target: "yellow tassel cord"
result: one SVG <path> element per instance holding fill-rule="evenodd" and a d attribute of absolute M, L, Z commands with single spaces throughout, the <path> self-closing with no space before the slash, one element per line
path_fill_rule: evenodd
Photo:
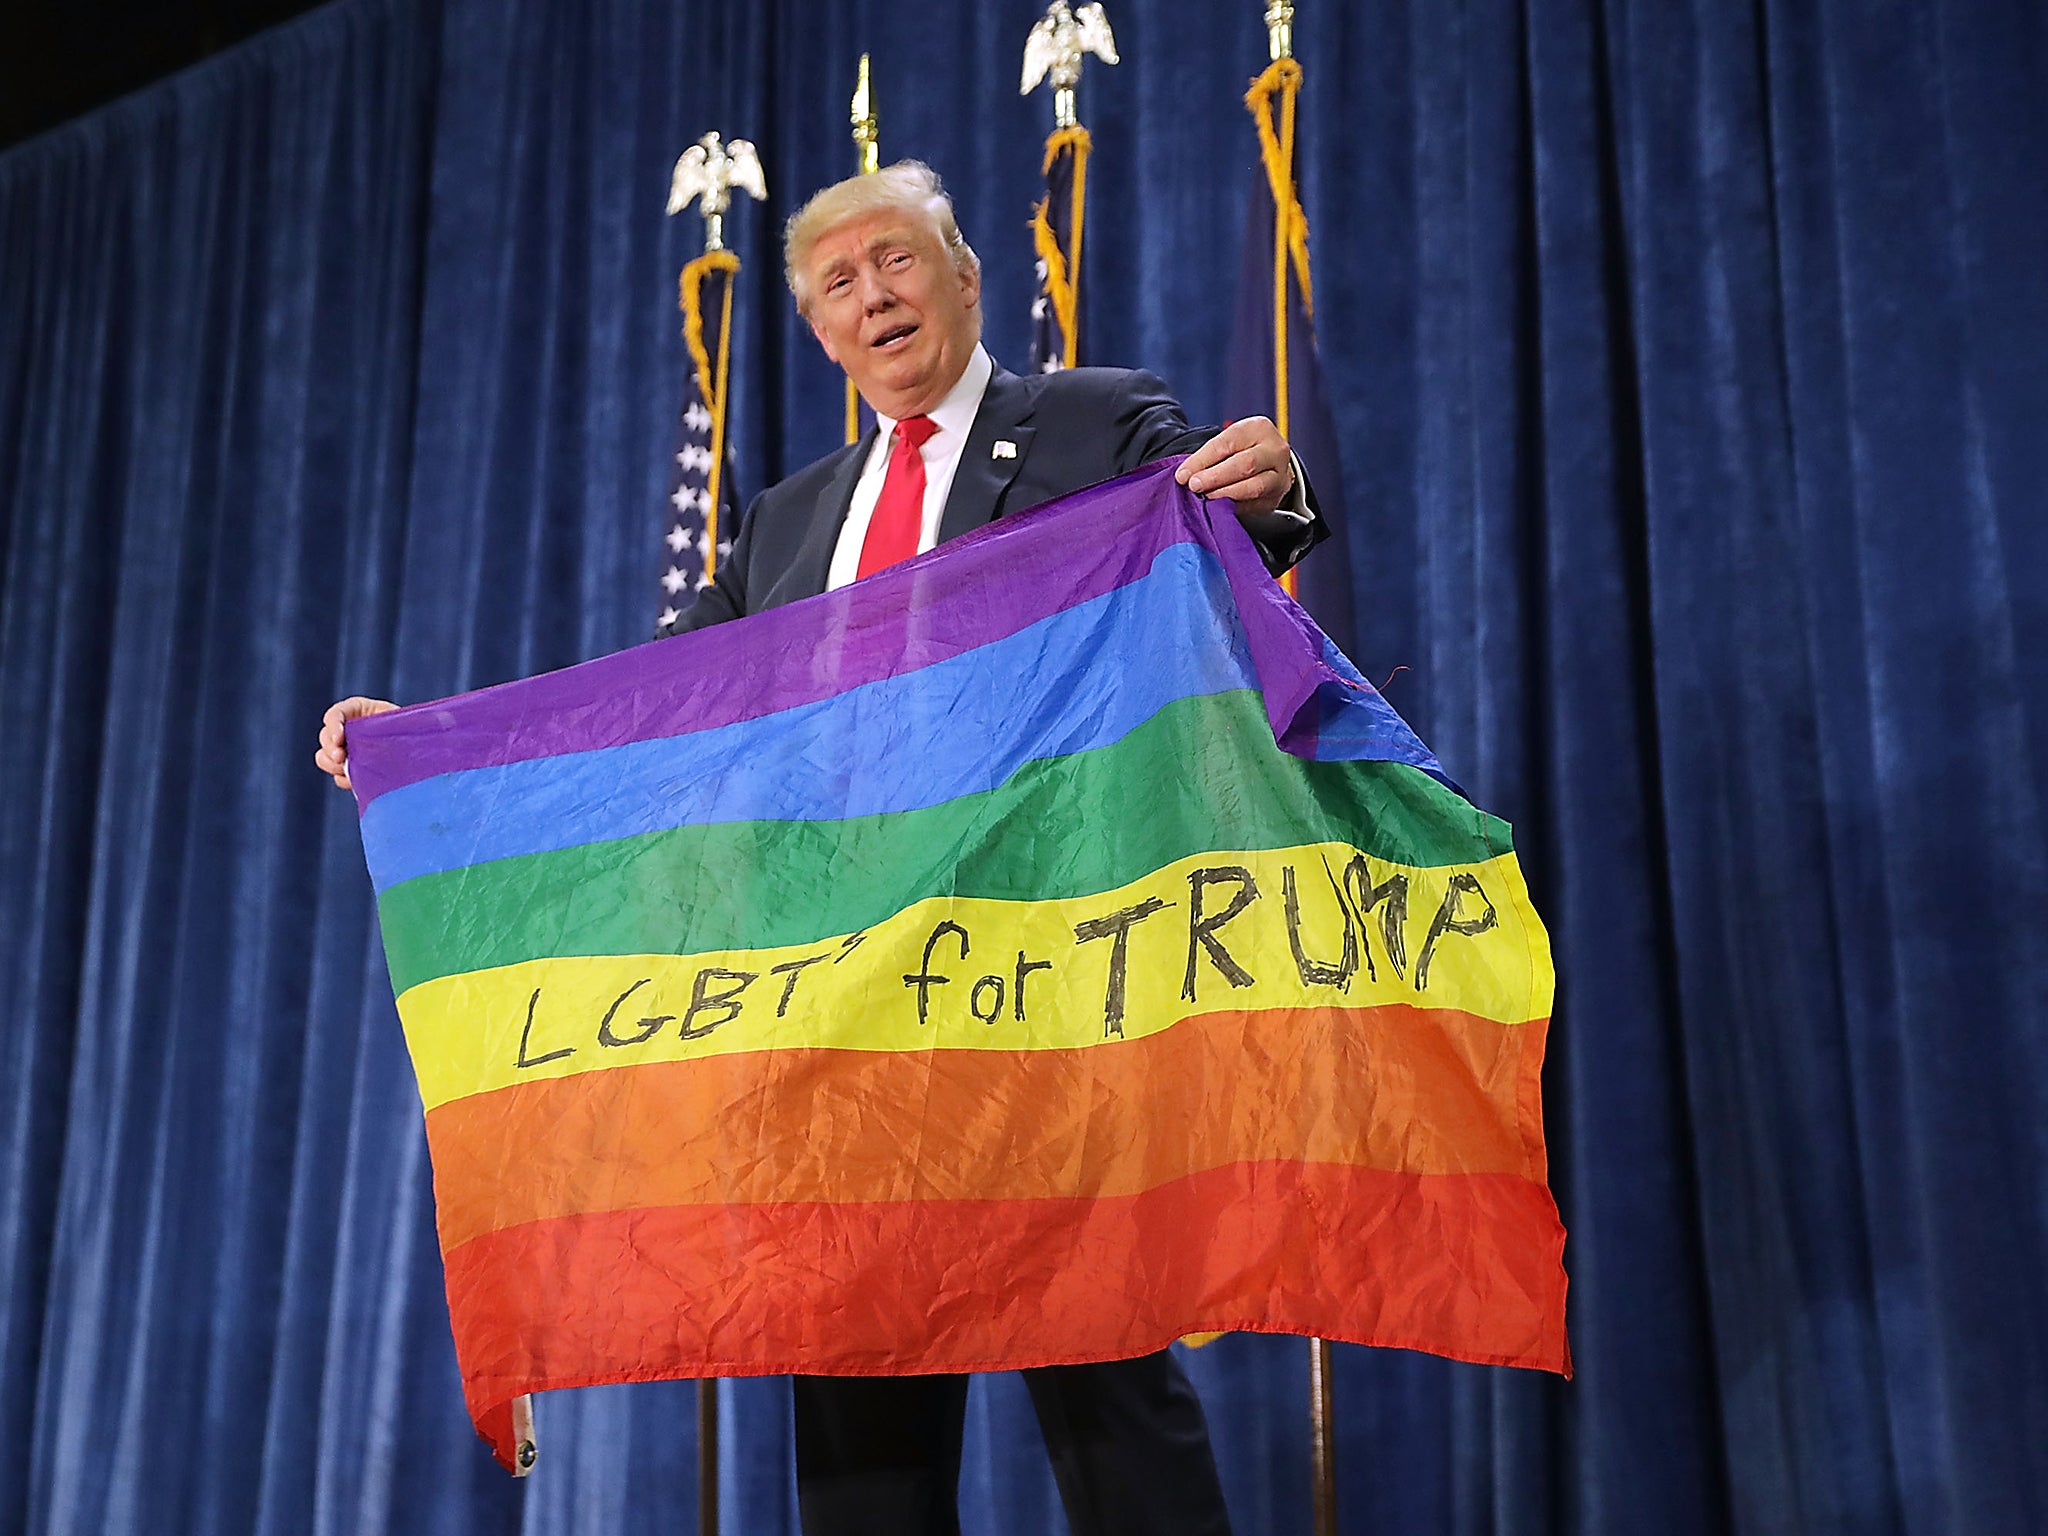
<path fill-rule="evenodd" d="M 1078 287 L 1085 207 L 1085 173 L 1092 142 L 1086 128 L 1078 126 L 1055 130 L 1046 141 L 1043 171 L 1048 177 L 1061 152 L 1072 152 L 1074 165 L 1070 204 L 1070 251 L 1062 252 L 1049 220 L 1049 195 L 1035 206 L 1032 226 L 1036 253 L 1047 265 L 1046 287 L 1063 336 L 1063 364 L 1069 368 L 1078 364 Z"/>
<path fill-rule="evenodd" d="M 1305 314 L 1313 315 L 1307 244 L 1307 223 L 1294 182 L 1295 116 L 1303 70 L 1293 58 L 1282 58 L 1269 65 L 1252 83 L 1244 99 L 1256 127 L 1274 208 L 1274 318 L 1273 331 L 1275 378 L 1274 422 L 1283 438 L 1289 435 L 1288 272 L 1291 263 L 1302 293 Z M 1291 570 L 1280 579 L 1290 596 L 1296 593 L 1295 576 Z M 1279 97 L 1279 127 L 1274 124 L 1274 97 Z"/>
<path fill-rule="evenodd" d="M 679 281 L 679 303 L 684 316 L 684 338 L 695 369 L 698 391 L 711 418 L 711 459 L 708 475 L 704 569 L 707 580 L 716 574 L 718 531 L 726 425 L 726 398 L 729 375 L 733 291 L 740 263 L 734 252 L 722 249 L 702 254 L 683 267 Z M 713 271 L 725 272 L 718 351 L 715 367 L 705 346 L 700 288 Z"/>

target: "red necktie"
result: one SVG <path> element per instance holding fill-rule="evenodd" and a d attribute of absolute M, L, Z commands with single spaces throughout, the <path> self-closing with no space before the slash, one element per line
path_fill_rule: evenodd
<path fill-rule="evenodd" d="M 865 535 L 856 575 L 860 579 L 916 555 L 922 530 L 926 473 L 920 450 L 925 441 L 938 429 L 928 416 L 914 416 L 898 421 L 884 481 Z"/>

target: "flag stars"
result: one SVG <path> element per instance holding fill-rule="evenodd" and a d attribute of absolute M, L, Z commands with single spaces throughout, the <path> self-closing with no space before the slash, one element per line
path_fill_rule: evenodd
<path fill-rule="evenodd" d="M 692 594 L 711 584 L 716 560 L 730 549 L 730 540 L 719 540 L 714 551 L 709 524 L 715 512 L 711 481 L 718 474 L 713 449 L 714 415 L 693 386 L 684 403 L 673 461 L 675 469 L 666 495 L 674 513 L 662 535 L 663 561 L 660 570 L 659 624 L 665 632 L 689 609 Z M 738 515 L 729 490 L 716 498 L 723 520 L 736 528 Z"/>

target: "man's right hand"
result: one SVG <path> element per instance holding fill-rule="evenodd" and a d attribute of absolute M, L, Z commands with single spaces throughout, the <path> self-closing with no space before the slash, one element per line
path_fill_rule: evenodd
<path fill-rule="evenodd" d="M 333 704 L 325 713 L 319 739 L 321 744 L 315 758 L 316 766 L 331 777 L 338 788 L 352 788 L 347 770 L 346 721 L 393 711 L 400 707 L 391 701 L 354 696 Z"/>

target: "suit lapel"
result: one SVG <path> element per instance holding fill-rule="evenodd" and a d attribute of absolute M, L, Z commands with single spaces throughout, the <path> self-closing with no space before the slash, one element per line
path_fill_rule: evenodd
<path fill-rule="evenodd" d="M 941 518 L 938 536 L 940 543 L 983 526 L 995 518 L 1002 497 L 1030 452 L 1035 429 L 1025 424 L 1035 408 L 1035 392 L 1027 381 L 996 367 L 968 435 Z"/>
<path fill-rule="evenodd" d="M 816 518 L 791 568 L 792 588 L 801 595 L 817 595 L 826 589 L 831 562 L 850 507 L 852 495 L 874 445 L 877 427 L 870 425 L 828 482 L 818 504 L 824 515 Z"/>

